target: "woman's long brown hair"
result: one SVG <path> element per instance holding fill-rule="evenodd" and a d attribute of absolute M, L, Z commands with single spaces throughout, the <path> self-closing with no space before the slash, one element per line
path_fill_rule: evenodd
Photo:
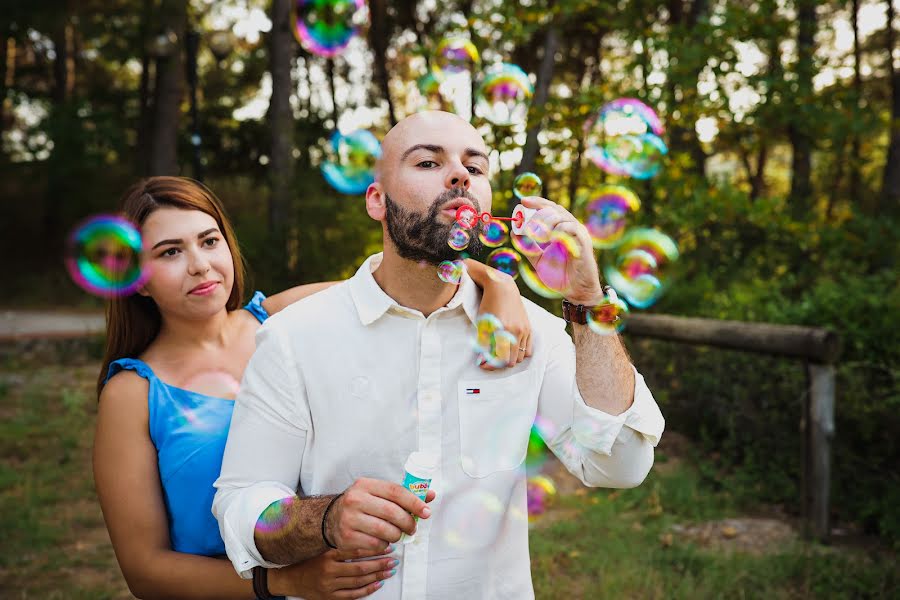
<path fill-rule="evenodd" d="M 189 178 L 161 176 L 141 180 L 125 192 L 122 203 L 122 214 L 140 228 L 150 214 L 161 208 L 173 208 L 202 211 L 215 219 L 232 255 L 234 267 L 234 283 L 225 308 L 230 311 L 239 308 L 243 299 L 245 278 L 245 265 L 232 227 L 218 198 L 203 184 Z M 145 351 L 158 334 L 161 326 L 161 315 L 155 302 L 150 298 L 136 293 L 130 296 L 111 299 L 106 308 L 106 342 L 104 356 L 97 383 L 98 398 L 112 361 L 122 358 L 136 358 Z"/>

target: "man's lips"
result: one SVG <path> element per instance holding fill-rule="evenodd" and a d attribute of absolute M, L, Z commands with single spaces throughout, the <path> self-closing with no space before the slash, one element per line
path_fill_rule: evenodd
<path fill-rule="evenodd" d="M 203 295 L 212 292 L 215 287 L 220 283 L 216 281 L 211 281 L 209 282 L 205 282 L 200 284 L 191 290 L 189 294 Z"/>

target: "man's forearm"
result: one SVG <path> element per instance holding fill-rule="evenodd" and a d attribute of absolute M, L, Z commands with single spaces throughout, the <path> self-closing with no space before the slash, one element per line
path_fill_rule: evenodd
<path fill-rule="evenodd" d="M 319 555 L 329 549 L 322 537 L 322 519 L 325 511 L 334 496 L 299 497 L 295 496 L 274 502 L 262 514 L 256 524 L 254 535 L 254 541 L 259 552 L 266 561 L 282 565 L 294 564 Z"/>
<path fill-rule="evenodd" d="M 587 325 L 573 324 L 573 339 L 576 350 L 576 381 L 579 390 L 587 405 L 612 415 L 619 415 L 631 406 L 634 398 L 634 372 L 626 350 L 618 335 L 601 335 L 591 331 Z"/>

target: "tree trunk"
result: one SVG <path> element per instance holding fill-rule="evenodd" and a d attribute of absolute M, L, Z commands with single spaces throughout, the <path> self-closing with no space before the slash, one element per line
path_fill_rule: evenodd
<path fill-rule="evenodd" d="M 849 178 L 850 186 L 849 193 L 854 205 L 859 205 L 860 194 L 863 192 L 860 168 L 861 152 L 861 141 L 858 129 L 861 112 L 861 101 L 863 97 L 861 67 L 861 52 L 859 40 L 858 14 L 859 10 L 859 0 L 852 0 L 852 7 L 851 22 L 853 33 L 853 51 L 854 59 L 853 102 L 852 123 L 853 123 L 851 148 L 849 164 Z"/>
<path fill-rule="evenodd" d="M 390 36 L 389 31 L 389 17 L 387 11 L 387 3 L 383 0 L 370 0 L 370 14 L 371 22 L 369 30 L 369 42 L 374 55 L 375 78 L 380 91 L 388 105 L 388 110 L 391 126 L 397 124 L 397 118 L 389 87 L 389 77 L 386 54 Z"/>
<path fill-rule="evenodd" d="M 895 31 L 893 24 L 895 14 L 891 0 L 887 0 L 887 61 L 889 68 L 892 101 L 891 112 L 890 140 L 887 154 L 887 158 L 883 174 L 882 191 L 880 203 L 876 202 L 872 210 L 873 214 L 878 214 L 881 206 L 890 207 L 890 211 L 896 211 L 896 207 L 900 204 L 900 72 L 893 67 L 893 51 L 895 44 Z"/>
<path fill-rule="evenodd" d="M 135 164 L 136 172 L 142 176 L 146 175 L 149 169 L 148 154 L 147 149 L 150 143 L 151 117 L 150 78 L 150 71 L 151 61 L 146 47 L 149 40 L 150 24 L 152 17 L 152 0 L 143 0 L 143 4 L 139 34 L 139 42 L 141 66 L 141 71 L 139 87 L 139 110 L 137 132 L 137 146 L 135 154 Z"/>
<path fill-rule="evenodd" d="M 291 67 L 291 59 L 293 52 L 293 38 L 290 28 L 290 0 L 272 0 L 272 30 L 270 36 L 270 67 L 272 79 L 272 92 L 268 113 L 272 144 L 269 170 L 271 185 L 269 212 L 269 232 L 278 249 L 284 248 L 288 210 L 291 199 L 291 188 L 294 172 L 294 161 L 292 153 L 294 142 L 294 126 L 290 100 L 292 88 Z"/>
<path fill-rule="evenodd" d="M 601 76 L 601 52 L 603 36 L 599 35 L 592 38 L 594 43 L 589 46 L 591 54 L 591 61 L 585 61 L 585 70 L 581 82 L 581 90 L 586 91 L 594 87 L 595 81 Z M 575 157 L 572 164 L 572 170 L 570 174 L 568 192 L 571 208 L 575 205 L 577 190 L 580 183 L 582 171 L 583 154 L 585 149 L 585 135 L 577 129 L 577 143 Z"/>
<path fill-rule="evenodd" d="M 542 112 L 546 110 L 546 104 L 553 75 L 556 53 L 559 43 L 558 26 L 551 21 L 546 33 L 543 49 L 543 54 L 537 75 L 536 88 L 531 106 Z M 527 130 L 526 140 L 523 151 L 523 157 L 516 171 L 518 173 L 534 171 L 538 152 L 538 135 L 542 128 L 543 114 L 535 124 Z"/>
<path fill-rule="evenodd" d="M 5 29 L 0 32 L 0 133 L 5 132 L 7 125 L 7 93 L 9 86 L 8 75 L 14 74 L 6 68 L 10 58 L 14 60 L 15 54 L 15 45 L 14 38 Z"/>
<path fill-rule="evenodd" d="M 332 103 L 332 113 L 333 129 L 337 131 L 338 127 L 339 110 L 338 107 L 335 80 L 335 73 L 334 58 L 326 58 L 326 72 L 328 80 Z"/>
<path fill-rule="evenodd" d="M 813 80 L 814 37 L 816 29 L 816 0 L 796 0 L 798 30 L 797 39 L 797 90 L 794 96 L 795 115 L 787 130 L 792 148 L 792 171 L 790 197 L 793 216 L 798 220 L 804 220 L 812 204 L 812 171 L 811 160 L 813 141 L 810 132 L 813 125 L 809 116 L 809 105 L 813 100 L 812 78 Z"/>
<path fill-rule="evenodd" d="M 677 108 L 682 116 L 677 120 L 670 118 L 669 137 L 672 153 L 687 153 L 691 158 L 694 173 L 704 177 L 707 157 L 696 135 L 694 123 L 696 117 L 695 105 L 699 96 L 697 89 L 700 74 L 705 65 L 705 52 L 678 52 L 677 55 L 683 55 L 674 67 L 670 64 L 667 79 L 669 98 L 668 114 L 672 115 Z M 698 25 L 709 9 L 708 0 L 694 0 L 686 14 L 683 0 L 668 0 L 670 34 L 670 58 L 673 51 L 705 44 L 697 30 Z"/>
<path fill-rule="evenodd" d="M 184 90 L 183 82 L 185 75 L 183 57 L 184 38 L 186 31 L 186 0 L 163 0 L 159 12 L 161 25 L 164 30 L 169 30 L 175 33 L 178 41 L 168 56 L 156 58 L 156 80 L 154 88 L 153 115 L 153 124 L 151 132 L 151 150 L 149 168 L 149 175 L 177 175 L 179 171 L 177 152 L 178 129 L 181 103 Z"/>

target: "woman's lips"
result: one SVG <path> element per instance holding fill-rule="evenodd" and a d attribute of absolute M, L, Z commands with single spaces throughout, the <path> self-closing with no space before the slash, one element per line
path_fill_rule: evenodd
<path fill-rule="evenodd" d="M 208 295 L 212 293 L 219 284 L 218 282 L 210 282 L 208 283 L 202 284 L 192 289 L 189 293 L 193 295 Z"/>

